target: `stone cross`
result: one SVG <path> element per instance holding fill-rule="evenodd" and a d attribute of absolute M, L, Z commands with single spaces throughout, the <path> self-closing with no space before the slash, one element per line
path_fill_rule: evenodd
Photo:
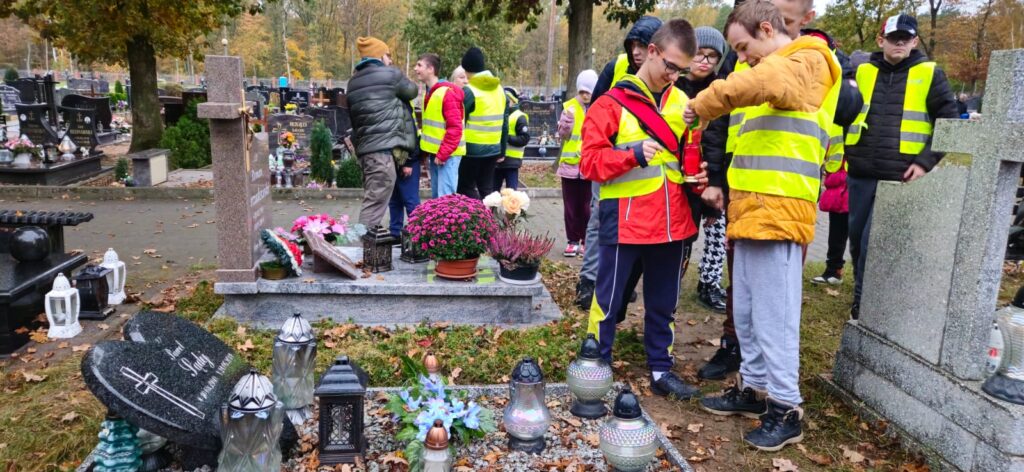
<path fill-rule="evenodd" d="M 1024 49 L 992 52 L 987 83 L 983 117 L 978 121 L 950 120 L 937 120 L 932 146 L 933 150 L 972 154 L 972 158 L 956 246 L 946 323 L 943 332 L 941 366 L 960 379 L 977 380 L 983 378 L 983 352 L 988 340 L 1000 282 L 1012 210 L 1024 157 Z"/>
<path fill-rule="evenodd" d="M 266 251 L 258 234 L 263 228 L 271 226 L 271 215 L 267 208 L 270 197 L 268 158 L 269 148 L 266 133 L 249 133 L 247 118 L 247 107 L 244 98 L 241 58 L 228 56 L 206 56 L 206 73 L 208 80 L 208 101 L 198 105 L 197 113 L 199 117 L 209 119 L 211 150 L 213 163 L 218 242 L 217 282 L 256 282 L 258 269 L 257 264 Z"/>

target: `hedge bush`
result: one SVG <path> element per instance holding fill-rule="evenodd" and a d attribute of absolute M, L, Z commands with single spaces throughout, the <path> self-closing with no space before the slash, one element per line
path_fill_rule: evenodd
<path fill-rule="evenodd" d="M 165 129 L 159 146 L 167 149 L 171 152 L 170 165 L 172 169 L 182 168 L 193 169 L 204 167 L 211 164 L 212 160 L 210 146 L 209 128 L 207 121 L 197 118 L 196 107 L 198 100 L 192 100 L 186 107 L 185 112 L 176 124 Z"/>

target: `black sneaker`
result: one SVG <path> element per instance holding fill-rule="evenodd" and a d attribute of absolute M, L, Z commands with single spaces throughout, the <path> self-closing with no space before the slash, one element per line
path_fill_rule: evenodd
<path fill-rule="evenodd" d="M 581 277 L 576 288 L 576 305 L 584 310 L 589 310 L 591 306 L 595 289 L 595 281 L 594 281 Z"/>
<path fill-rule="evenodd" d="M 859 318 L 859 302 L 854 302 L 852 305 L 850 314 L 852 320 L 858 320 Z"/>
<path fill-rule="evenodd" d="M 768 411 L 760 417 L 761 425 L 757 428 L 747 433 L 744 438 L 747 443 L 762 451 L 773 452 L 781 450 L 784 446 L 801 442 L 803 438 L 801 422 L 803 413 L 801 409 L 784 405 L 768 400 Z"/>
<path fill-rule="evenodd" d="M 725 416 L 741 415 L 750 418 L 758 418 L 767 411 L 767 403 L 766 399 L 762 399 L 758 400 L 756 392 L 749 387 L 745 388 L 741 391 L 738 387 L 733 386 L 724 391 L 722 396 L 714 397 L 708 397 L 701 400 L 701 406 L 705 410 L 716 415 Z"/>
<path fill-rule="evenodd" d="M 726 313 L 726 300 L 720 296 L 716 286 L 698 282 L 698 301 L 707 308 L 719 313 Z"/>
<path fill-rule="evenodd" d="M 654 394 L 680 400 L 688 400 L 700 394 L 699 389 L 686 383 L 678 377 L 673 372 L 666 372 L 659 380 L 655 381 L 651 377 L 651 389 Z"/>
<path fill-rule="evenodd" d="M 819 284 L 824 284 L 837 285 L 842 283 L 842 269 L 830 269 L 826 268 L 822 275 L 812 278 L 810 283 Z"/>
<path fill-rule="evenodd" d="M 727 374 L 738 371 L 741 363 L 741 357 L 740 348 L 737 339 L 723 335 L 721 339 L 720 347 L 709 361 L 698 372 L 698 378 L 706 380 L 724 380 Z"/>

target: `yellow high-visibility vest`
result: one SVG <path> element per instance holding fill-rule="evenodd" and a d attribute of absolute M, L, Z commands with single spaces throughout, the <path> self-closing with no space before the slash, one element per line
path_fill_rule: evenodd
<path fill-rule="evenodd" d="M 437 154 L 446 132 L 446 126 L 445 119 L 443 115 L 443 101 L 445 96 L 449 90 L 449 86 L 443 86 L 435 90 L 422 113 L 422 130 L 420 138 L 420 149 L 427 153 L 433 154 Z M 462 135 L 458 146 L 451 156 L 464 156 L 466 153 L 465 140 L 465 136 Z"/>
<path fill-rule="evenodd" d="M 576 97 L 563 103 L 563 113 L 571 113 L 574 118 L 574 124 L 572 132 L 569 138 L 563 142 L 562 148 L 558 162 L 571 165 L 578 165 L 580 158 L 582 128 L 585 117 L 585 110 Z"/>
<path fill-rule="evenodd" d="M 816 112 L 779 110 L 767 103 L 746 109 L 744 120 L 738 133 L 736 146 L 727 174 L 730 189 L 801 199 L 816 203 L 820 189 L 821 169 L 829 143 L 841 84 L 841 80 L 837 80 Z"/>
<path fill-rule="evenodd" d="M 663 149 L 647 162 L 647 167 L 636 167 L 625 174 L 600 185 L 599 197 L 601 200 L 642 196 L 657 191 L 669 183 L 680 184 L 684 183 L 679 157 Z M 659 110 L 678 139 L 682 139 L 687 127 L 682 118 L 688 99 L 684 92 L 671 85 L 664 93 L 663 100 L 664 106 Z M 636 117 L 623 107 L 615 142 L 615 149 L 631 150 L 633 146 L 651 138 L 641 127 Z M 620 80 L 629 81 L 637 85 L 653 103 L 657 103 L 645 83 L 634 75 L 626 75 Z"/>
<path fill-rule="evenodd" d="M 473 92 L 475 100 L 475 107 L 466 120 L 464 135 L 466 143 L 481 145 L 500 145 L 502 136 L 506 104 L 506 97 L 503 88 L 499 86 L 487 91 L 476 87 L 471 80 L 467 87 Z"/>
<path fill-rule="evenodd" d="M 933 122 L 927 111 L 927 99 L 936 66 L 936 62 L 922 62 L 911 67 L 908 73 L 900 131 L 900 153 L 913 155 L 922 152 L 933 131 Z M 862 110 L 848 130 L 845 145 L 854 145 L 859 142 L 863 129 L 867 128 L 866 120 L 878 73 L 878 67 L 868 62 L 858 67 L 856 79 L 864 101 Z"/>
<path fill-rule="evenodd" d="M 631 64 L 630 56 L 624 53 L 619 55 L 618 55 L 615 63 L 612 82 L 609 86 L 613 86 L 621 79 L 628 74 L 628 70 Z"/>
<path fill-rule="evenodd" d="M 509 117 L 508 136 L 511 137 L 516 135 L 516 124 L 519 118 L 522 117 L 526 119 L 528 124 L 529 116 L 518 109 L 511 113 Z M 524 155 L 525 146 L 521 147 L 518 147 L 507 144 L 505 155 L 507 158 L 522 159 Z"/>
<path fill-rule="evenodd" d="M 845 150 L 844 143 L 844 134 L 843 127 L 833 123 L 830 129 L 830 139 L 824 165 L 826 172 L 831 173 L 839 172 L 840 168 L 847 171 L 848 165 L 843 159 Z"/>
<path fill-rule="evenodd" d="M 727 139 L 725 149 L 726 153 L 734 153 L 740 128 L 743 123 L 745 116 L 745 111 L 750 107 L 741 107 L 733 110 L 729 116 L 729 123 L 727 133 Z M 749 64 L 745 62 L 737 62 L 733 72 L 739 72 L 750 68 Z"/>

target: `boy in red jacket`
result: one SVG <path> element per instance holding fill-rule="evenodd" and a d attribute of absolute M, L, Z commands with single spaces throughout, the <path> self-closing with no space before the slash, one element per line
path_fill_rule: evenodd
<path fill-rule="evenodd" d="M 602 358 L 610 361 L 616 325 L 615 316 L 627 302 L 622 287 L 636 262 L 641 261 L 643 268 L 645 317 L 644 340 L 653 393 L 684 400 L 698 394 L 699 390 L 685 383 L 670 371 L 674 362 L 671 353 L 674 337 L 673 312 L 677 304 L 684 240 L 697 232 L 687 202 L 681 165 L 682 143 L 687 131 L 682 118 L 687 102 L 687 96 L 673 85 L 681 74 L 685 74 L 697 48 L 693 27 L 684 20 L 672 20 L 662 26 L 652 37 L 646 59 L 635 75 L 627 75 L 593 104 L 583 125 L 580 169 L 583 177 L 600 184 L 599 264 L 595 300 L 591 307 L 588 330 L 599 338 Z M 706 184 L 706 173 L 702 171 L 696 176 L 698 185 Z"/>
<path fill-rule="evenodd" d="M 460 162 L 466 151 L 463 136 L 463 126 L 464 110 L 462 89 L 454 84 L 438 78 L 438 72 L 441 68 L 439 55 L 428 53 L 420 56 L 415 65 L 414 70 L 418 79 L 426 85 L 428 89 L 423 104 L 423 125 L 420 136 L 420 148 L 429 163 L 432 194 L 433 198 L 456 193 Z M 438 96 L 440 101 L 430 101 Z"/>

